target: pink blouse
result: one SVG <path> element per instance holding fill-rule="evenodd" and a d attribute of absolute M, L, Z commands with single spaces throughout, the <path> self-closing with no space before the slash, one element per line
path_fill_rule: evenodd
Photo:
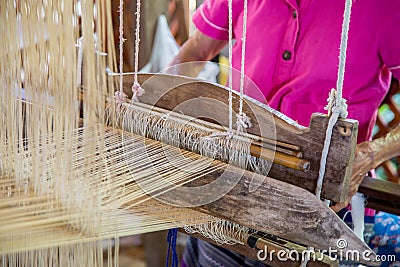
<path fill-rule="evenodd" d="M 246 82 L 244 93 L 260 101 L 266 102 L 273 108 L 278 110 L 305 126 L 309 124 L 311 114 L 315 112 L 327 113 L 324 109 L 330 89 L 336 86 L 340 40 L 345 0 L 248 0 L 247 36 L 245 62 L 245 74 L 252 80 Z M 360 121 L 358 142 L 362 142 L 370 139 L 375 122 L 377 110 L 388 89 L 392 72 L 396 77 L 400 77 L 400 1 L 388 0 L 354 0 L 351 18 L 343 93 L 348 104 L 349 118 Z M 195 14 L 193 20 L 199 31 L 212 38 L 228 41 L 228 0 L 205 0 Z M 233 75 L 236 90 L 239 83 L 241 59 L 243 16 L 243 0 L 233 0 L 233 34 L 236 41 L 233 50 L 233 67 L 239 71 Z"/>

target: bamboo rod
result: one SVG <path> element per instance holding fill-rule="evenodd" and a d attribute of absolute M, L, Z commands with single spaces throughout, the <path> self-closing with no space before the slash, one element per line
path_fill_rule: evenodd
<path fill-rule="evenodd" d="M 250 150 L 252 156 L 256 157 L 293 169 L 306 172 L 310 170 L 310 162 L 306 160 L 302 159 L 302 153 L 299 146 L 294 145 L 272 140 L 257 136 L 244 133 L 244 136 L 237 135 L 234 137 L 244 141 L 247 137 L 251 140 L 253 140 Z M 221 130 L 225 130 L 222 126 L 207 122 L 198 120 L 183 114 L 169 111 L 156 107 L 152 107 L 146 104 L 141 103 L 137 103 L 134 105 L 128 105 L 128 108 L 134 108 L 140 112 L 144 112 L 159 116 L 163 116 L 167 115 L 171 120 L 191 126 L 193 126 L 205 131 L 209 131 L 211 128 Z M 23 100 L 24 103 L 30 103 Z M 84 94 L 80 96 L 84 97 Z"/>
<path fill-rule="evenodd" d="M 272 162 L 289 168 L 306 172 L 307 171 L 309 171 L 310 167 L 310 162 L 300 158 L 282 153 L 277 151 L 273 151 L 260 146 L 254 145 L 252 144 L 250 148 L 251 154 L 251 155 L 268 161 L 272 161 Z"/>
<path fill-rule="evenodd" d="M 181 118 L 186 120 L 186 122 L 192 122 L 197 124 L 201 124 L 209 128 L 213 128 L 217 129 L 221 131 L 225 131 L 224 127 L 220 125 L 188 116 L 184 114 L 175 112 L 169 111 L 165 109 L 149 105 L 144 103 L 139 102 L 134 104 L 136 106 L 140 106 L 144 108 L 150 112 L 156 112 L 164 114 L 168 114 L 168 116 Z M 246 138 L 263 143 L 288 149 L 289 150 L 299 151 L 301 150 L 300 146 L 279 141 L 264 137 L 259 136 L 252 134 L 243 132 L 241 135 Z"/>

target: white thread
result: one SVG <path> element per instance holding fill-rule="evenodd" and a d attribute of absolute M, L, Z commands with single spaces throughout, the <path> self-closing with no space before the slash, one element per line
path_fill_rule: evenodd
<path fill-rule="evenodd" d="M 243 24 L 243 31 L 242 42 L 241 61 L 241 69 L 240 88 L 240 99 L 239 114 L 241 114 L 243 109 L 243 102 L 244 86 L 245 66 L 245 59 L 246 45 L 247 25 L 247 0 L 244 0 L 244 5 Z"/>
<path fill-rule="evenodd" d="M 125 41 L 123 37 L 123 0 L 120 0 L 119 7 L 119 59 L 119 84 L 120 86 L 119 91 L 116 91 L 114 96 L 116 105 L 116 112 L 119 113 L 121 112 L 121 107 L 127 100 L 127 96 L 123 91 L 123 42 Z"/>
<path fill-rule="evenodd" d="M 139 102 L 139 101 L 138 97 L 144 94 L 145 91 L 144 90 L 137 81 L 135 81 L 132 87 L 132 90 L 133 94 L 131 100 L 131 102 Z"/>
<path fill-rule="evenodd" d="M 82 85 L 82 81 L 81 80 L 82 76 L 82 72 L 83 56 L 83 37 L 80 37 L 78 40 L 77 44 L 75 46 L 79 47 L 78 54 L 78 59 L 77 76 L 77 85 L 78 87 Z"/>
<path fill-rule="evenodd" d="M 138 85 L 138 80 L 137 76 L 138 70 L 139 52 L 140 36 L 140 16 L 141 4 L 141 0 L 137 0 L 136 22 L 135 39 L 135 54 L 134 77 L 134 83 L 137 83 Z"/>
<path fill-rule="evenodd" d="M 229 77 L 228 81 L 229 93 L 229 131 L 232 132 L 233 128 L 233 96 L 232 92 L 233 88 L 233 76 L 232 78 L 233 70 L 232 51 L 232 47 L 233 27 L 233 17 L 232 4 L 232 0 L 228 0 L 229 12 L 228 17 L 229 15 L 229 65 L 230 63 L 229 70 Z"/>
<path fill-rule="evenodd" d="M 121 107 L 123 104 L 123 103 L 127 102 L 127 100 L 128 96 L 122 91 L 116 91 L 115 94 L 114 99 L 115 97 L 115 102 L 117 106 L 116 107 L 116 112 L 119 113 L 120 113 L 121 109 Z"/>
<path fill-rule="evenodd" d="M 348 40 L 349 26 L 350 26 L 351 10 L 353 1 L 351 0 L 346 0 L 344 13 L 343 18 L 342 31 L 340 47 L 340 54 L 339 61 L 338 76 L 336 88 L 338 91 L 338 95 L 336 101 L 336 106 L 340 106 L 341 105 L 340 101 L 342 100 L 342 95 L 344 78 L 346 61 L 346 56 Z"/>
<path fill-rule="evenodd" d="M 343 18 L 344 16 L 342 27 L 339 62 L 337 84 L 337 91 L 332 90 L 328 99 L 328 104 L 327 108 L 329 109 L 328 113 L 330 117 L 326 133 L 320 164 L 319 176 L 317 182 L 315 193 L 319 199 L 321 195 L 322 187 L 326 168 L 326 163 L 330 145 L 331 141 L 332 134 L 333 128 L 337 121 L 339 117 L 345 118 L 347 115 L 347 106 L 346 102 L 342 97 L 342 96 L 345 68 L 348 37 L 350 23 L 351 13 L 351 9 L 353 0 L 346 0 L 345 8 Z"/>
<path fill-rule="evenodd" d="M 145 91 L 141 86 L 138 81 L 138 70 L 139 54 L 140 34 L 140 20 L 141 0 L 137 0 L 136 20 L 135 39 L 135 49 L 134 70 L 134 83 L 132 87 L 132 90 L 133 94 L 131 99 L 131 103 L 135 102 L 139 102 L 139 101 L 138 97 L 144 94 Z"/>
<path fill-rule="evenodd" d="M 242 132 L 246 129 L 253 126 L 252 125 L 250 118 L 243 112 L 242 112 L 238 114 L 237 115 L 237 130 L 238 132 Z"/>
<path fill-rule="evenodd" d="M 78 87 L 82 85 L 82 80 L 81 82 L 82 74 L 83 55 L 83 37 L 84 36 L 80 37 L 75 45 L 75 47 L 78 47 L 78 57 L 77 76 L 77 85 Z M 97 37 L 94 33 L 94 39 L 96 51 L 94 52 L 98 55 L 101 55 L 104 56 L 108 54 L 97 50 L 98 45 L 97 38 Z"/>
<path fill-rule="evenodd" d="M 215 132 L 207 136 L 201 137 L 202 140 L 212 140 L 216 138 L 222 138 L 231 139 L 233 136 L 234 135 L 230 132 Z"/>
<path fill-rule="evenodd" d="M 252 125 L 252 124 L 249 117 L 243 112 L 243 101 L 244 89 L 245 67 L 245 61 L 246 47 L 247 25 L 247 0 L 244 0 L 243 26 L 242 42 L 241 61 L 241 67 L 240 88 L 239 113 L 237 116 L 237 130 L 238 132 L 242 132 L 246 129 L 253 126 Z"/>
<path fill-rule="evenodd" d="M 119 72 L 120 77 L 119 81 L 120 85 L 120 91 L 122 94 L 123 90 L 123 42 L 125 41 L 123 37 L 123 0 L 120 0 L 119 7 L 119 68 L 120 74 Z"/>

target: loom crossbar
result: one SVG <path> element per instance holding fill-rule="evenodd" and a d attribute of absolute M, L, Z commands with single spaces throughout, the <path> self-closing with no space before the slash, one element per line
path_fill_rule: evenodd
<path fill-rule="evenodd" d="M 291 169 L 277 164 L 273 164 L 269 174 L 275 178 L 296 185 L 312 192 L 315 191 L 320 161 L 328 118 L 321 114 L 314 114 L 308 128 L 300 126 L 295 122 L 267 106 L 245 96 L 244 111 L 251 119 L 254 127 L 247 129 L 248 133 L 267 139 L 290 144 L 301 148 L 303 159 L 310 161 L 310 170 L 306 172 Z M 196 118 L 200 118 L 217 123 L 224 126 L 228 125 L 227 117 L 228 111 L 228 91 L 225 87 L 186 77 L 163 74 L 139 74 L 139 80 L 146 93 L 141 97 L 140 101 L 149 105 L 184 114 Z M 334 129 L 330 151 L 328 158 L 322 193 L 322 197 L 338 202 L 342 201 L 347 198 L 358 129 L 358 123 L 353 120 L 339 120 Z M 124 74 L 124 90 L 129 96 L 133 80 L 133 74 Z M 234 94 L 233 107 L 238 106 L 238 95 Z M 109 79 L 117 82 L 118 76 L 110 75 Z"/>

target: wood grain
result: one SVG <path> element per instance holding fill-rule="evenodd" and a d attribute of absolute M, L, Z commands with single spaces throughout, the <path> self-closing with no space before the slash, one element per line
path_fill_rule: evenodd
<path fill-rule="evenodd" d="M 187 207 L 208 214 L 263 232 L 284 238 L 306 246 L 310 246 L 316 249 L 338 249 L 337 244 L 338 240 L 345 239 L 348 245 L 343 249 L 343 253 L 353 250 L 362 251 L 370 251 L 372 259 L 375 255 L 365 243 L 361 241 L 335 213 L 313 194 L 299 187 L 268 177 L 261 175 L 210 159 L 209 172 L 197 176 L 194 181 L 187 181 L 179 187 L 170 187 L 171 191 L 155 191 L 151 193 L 161 202 L 180 207 Z M 254 179 L 260 181 L 260 186 L 257 190 L 250 192 L 249 188 Z M 201 158 L 202 156 L 185 151 L 186 158 Z M 129 141 L 130 133 L 124 133 L 124 140 Z M 121 131 L 109 128 L 116 135 L 121 134 Z M 180 166 L 179 172 L 185 172 L 184 166 Z M 157 142 L 166 149 L 170 146 Z M 218 165 L 218 169 L 211 167 Z"/>
<path fill-rule="evenodd" d="M 395 183 L 372 178 L 367 176 L 363 180 L 360 186 L 358 191 L 366 195 L 367 197 L 367 207 L 386 212 L 393 214 L 400 215 L 400 184 Z"/>
<path fill-rule="evenodd" d="M 265 138 L 295 145 L 301 148 L 303 158 L 310 162 L 310 170 L 306 172 L 300 171 L 274 164 L 268 174 L 275 178 L 301 187 L 311 192 L 315 191 L 320 161 L 328 118 L 321 114 L 314 114 L 308 128 L 299 126 L 294 122 L 288 122 L 262 104 L 246 98 L 244 105 L 244 111 L 251 119 L 254 125 L 248 132 Z M 186 77 L 161 74 L 139 74 L 139 80 L 146 93 L 140 98 L 141 102 L 188 115 L 194 117 L 216 122 L 224 126 L 228 125 L 228 92 L 225 87 Z M 358 128 L 357 122 L 352 120 L 340 120 L 334 128 L 322 193 L 322 197 L 338 202 L 345 200 L 348 194 L 349 184 Z M 124 90 L 129 96 L 133 80 L 133 74 L 124 74 Z M 239 99 L 234 93 L 233 106 L 237 108 Z M 109 76 L 117 82 L 118 76 Z"/>

